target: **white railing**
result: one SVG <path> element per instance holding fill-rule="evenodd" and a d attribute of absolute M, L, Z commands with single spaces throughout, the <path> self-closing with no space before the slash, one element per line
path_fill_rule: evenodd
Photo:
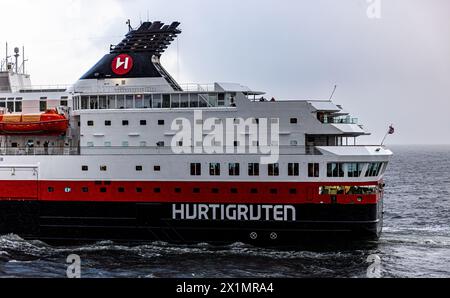
<path fill-rule="evenodd" d="M 168 89 L 169 85 L 157 85 L 147 86 L 149 85 L 141 86 L 106 86 L 102 85 L 92 86 L 75 86 L 71 84 L 59 84 L 57 85 L 34 85 L 25 87 L 21 86 L 11 86 L 12 90 L 18 90 L 22 92 L 37 92 L 35 93 L 61 90 L 69 90 L 75 93 L 144 93 L 163 92 L 167 90 L 166 92 L 177 93 Z M 180 85 L 184 92 L 215 92 L 215 84 L 202 84 L 186 83 Z"/>

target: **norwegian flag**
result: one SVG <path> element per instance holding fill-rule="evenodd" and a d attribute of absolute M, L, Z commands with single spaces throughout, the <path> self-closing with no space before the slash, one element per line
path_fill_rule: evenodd
<path fill-rule="evenodd" d="M 391 135 L 393 135 L 395 133 L 395 129 L 392 124 L 389 128 L 388 134 Z"/>

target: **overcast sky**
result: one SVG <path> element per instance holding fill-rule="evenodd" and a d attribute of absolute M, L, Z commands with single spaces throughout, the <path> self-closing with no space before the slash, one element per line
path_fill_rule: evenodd
<path fill-rule="evenodd" d="M 398 131 L 387 142 L 391 144 L 450 144 L 450 1 L 446 0 L 275 0 L 181 0 L 177 1 L 159 0 L 10 0 L 2 2 L 0 25 L 0 43 L 9 41 L 10 47 L 25 45 L 28 62 L 27 66 L 34 84 L 69 84 L 74 82 L 107 52 L 110 44 L 117 44 L 127 31 L 126 21 L 129 17 L 135 27 L 142 20 L 159 20 L 165 22 L 180 21 L 183 32 L 178 41 L 173 44 L 163 57 L 163 65 L 182 83 L 237 82 L 281 99 L 328 99 L 335 84 L 339 85 L 334 100 L 357 117 L 373 135 L 363 140 L 368 143 L 379 143 L 392 122 Z M 381 1 L 381 10 L 375 5 L 372 1 Z M 1 46 L 0 53 L 4 57 L 4 50 Z"/>

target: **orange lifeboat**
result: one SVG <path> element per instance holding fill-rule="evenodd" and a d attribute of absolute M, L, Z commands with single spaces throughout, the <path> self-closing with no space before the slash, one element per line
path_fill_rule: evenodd
<path fill-rule="evenodd" d="M 67 132 L 69 121 L 65 116 L 60 114 L 55 110 L 48 110 L 42 114 L 8 114 L 0 115 L 0 135 L 61 135 Z"/>

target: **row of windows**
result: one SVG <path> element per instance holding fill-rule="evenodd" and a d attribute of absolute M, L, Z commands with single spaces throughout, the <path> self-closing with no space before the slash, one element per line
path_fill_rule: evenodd
<path fill-rule="evenodd" d="M 367 164 L 363 163 L 327 163 L 327 177 L 345 177 L 345 167 L 346 169 L 348 177 L 360 177 L 362 173 L 363 167 Z M 380 162 L 375 163 L 370 163 L 364 177 L 378 177 L 380 174 L 384 163 Z"/>
<path fill-rule="evenodd" d="M 140 126 L 146 126 L 147 124 L 147 120 L 139 120 Z M 88 120 L 87 122 L 87 126 L 93 127 L 94 125 L 94 121 L 92 120 Z M 105 120 L 104 125 L 107 126 L 112 126 L 112 121 L 110 120 Z M 129 120 L 122 120 L 122 126 L 129 126 Z M 161 126 L 165 125 L 165 121 L 163 120 L 158 120 L 158 125 Z"/>
<path fill-rule="evenodd" d="M 153 168 L 155 172 L 160 172 L 161 170 L 161 166 L 157 165 L 156 164 Z M 139 172 L 143 171 L 143 166 L 141 165 L 137 165 L 135 168 L 136 171 Z M 85 165 L 82 165 L 81 169 L 83 170 L 81 171 L 89 171 L 89 166 Z M 107 166 L 105 165 L 101 165 L 100 167 L 100 171 L 107 171 Z"/>
<path fill-rule="evenodd" d="M 165 142 L 163 141 L 162 141 L 155 143 L 156 147 L 163 148 L 165 147 Z M 148 145 L 149 144 L 145 141 L 140 141 L 139 143 L 139 147 L 147 147 Z M 122 147 L 130 147 L 130 143 L 127 141 L 122 141 L 121 146 Z M 95 147 L 95 146 L 94 142 L 90 141 L 86 143 L 87 148 L 88 147 L 91 148 Z M 105 141 L 104 143 L 104 147 L 112 147 L 112 142 L 108 141 Z M 179 141 L 178 146 L 182 147 L 183 145 L 181 141 L 180 143 Z"/>
<path fill-rule="evenodd" d="M 278 194 L 280 189 L 275 188 L 268 189 L 268 194 Z M 261 193 L 259 189 L 253 188 L 249 190 L 249 194 L 257 194 Z M 125 193 L 127 189 L 124 187 L 117 187 L 115 190 L 119 193 Z M 214 194 L 218 194 L 222 191 L 218 188 L 213 188 L 208 191 Z M 143 193 L 145 189 L 141 187 L 137 187 L 132 190 L 137 193 Z M 298 194 L 298 188 L 292 188 L 288 190 L 289 194 Z M 230 188 L 228 193 L 234 194 L 238 194 L 239 190 L 236 188 Z M 82 187 L 80 192 L 87 193 L 91 192 L 89 187 Z M 100 187 L 99 190 L 100 193 L 107 193 L 109 189 L 106 187 Z M 65 193 L 72 193 L 74 190 L 70 187 L 65 187 L 64 190 Z M 182 193 L 184 189 L 177 187 L 172 190 L 176 193 Z M 192 192 L 197 194 L 202 192 L 200 188 L 192 188 Z M 56 191 L 55 187 L 48 187 L 47 191 L 50 193 L 54 193 Z M 153 193 L 161 193 L 161 188 L 152 188 Z"/>
<path fill-rule="evenodd" d="M 308 166 L 308 177 L 320 177 L 319 163 L 309 163 Z M 228 170 L 229 176 L 240 176 L 241 172 L 241 168 L 239 163 L 228 163 Z M 221 176 L 221 163 L 209 163 L 209 176 Z M 248 163 L 248 176 L 260 176 L 260 163 Z M 300 167 L 299 163 L 288 163 L 288 176 L 300 176 Z M 280 165 L 277 163 L 267 165 L 267 170 L 268 176 L 280 176 Z M 191 176 L 202 176 L 202 165 L 199 163 L 191 163 L 190 168 Z"/>
<path fill-rule="evenodd" d="M 233 94 L 215 93 L 201 94 L 185 93 L 183 94 L 137 94 L 115 95 L 102 95 L 98 96 L 96 95 L 76 97 L 74 99 L 74 106 L 75 110 L 83 109 L 135 109 L 166 108 L 189 108 L 206 107 L 210 106 L 215 107 L 221 107 L 228 106 L 232 103 L 234 103 Z"/>
<path fill-rule="evenodd" d="M 346 168 L 347 173 L 347 177 L 355 177 L 353 178 L 361 177 L 362 170 L 366 163 L 327 163 L 327 177 L 345 177 L 344 169 Z M 364 177 L 378 177 L 380 174 L 383 167 L 383 163 L 370 163 Z M 320 163 L 308 163 L 308 177 L 320 177 Z M 300 167 L 299 163 L 288 163 L 287 171 L 289 176 L 300 176 Z M 209 163 L 209 176 L 221 176 L 221 163 Z M 248 176 L 260 176 L 260 164 L 256 163 L 248 163 Z M 267 165 L 267 176 L 280 176 L 280 167 L 278 163 Z M 229 163 L 228 168 L 229 176 L 239 176 L 241 171 L 240 170 L 240 163 Z M 191 176 L 201 176 L 202 174 L 200 163 L 191 163 Z"/>
<path fill-rule="evenodd" d="M 365 163 L 327 163 L 327 177 L 345 177 L 344 169 L 347 168 L 347 177 L 360 177 Z M 383 167 L 383 163 L 370 163 L 364 177 L 378 177 L 380 174 Z M 308 163 L 308 177 L 320 177 L 320 164 L 316 163 Z M 239 163 L 228 163 L 228 172 L 229 176 L 241 176 L 241 167 Z M 288 163 L 287 172 L 289 176 L 300 176 L 300 163 Z M 209 163 L 209 176 L 221 176 L 221 163 Z M 248 163 L 248 176 L 260 176 L 260 163 Z M 267 176 L 280 176 L 280 164 L 267 164 Z M 191 176 L 202 176 L 202 167 L 201 163 L 190 163 L 190 172 Z M 137 165 L 134 169 L 138 172 L 143 171 L 143 165 Z M 161 172 L 161 166 L 156 165 L 152 168 L 156 172 Z M 89 166 L 82 164 L 81 171 L 89 171 Z M 101 165 L 99 170 L 104 172 L 108 169 L 106 165 Z"/>
<path fill-rule="evenodd" d="M 16 98 L 14 102 L 14 98 L 8 98 L 8 101 L 6 101 L 6 98 L 0 98 L 0 108 L 6 108 L 10 112 L 22 112 L 23 109 L 22 98 Z M 40 112 L 45 112 L 47 109 L 47 102 L 46 98 L 40 100 L 39 104 L 39 108 Z M 68 106 L 68 102 L 67 98 L 63 97 L 65 98 L 60 101 L 60 106 Z"/>

